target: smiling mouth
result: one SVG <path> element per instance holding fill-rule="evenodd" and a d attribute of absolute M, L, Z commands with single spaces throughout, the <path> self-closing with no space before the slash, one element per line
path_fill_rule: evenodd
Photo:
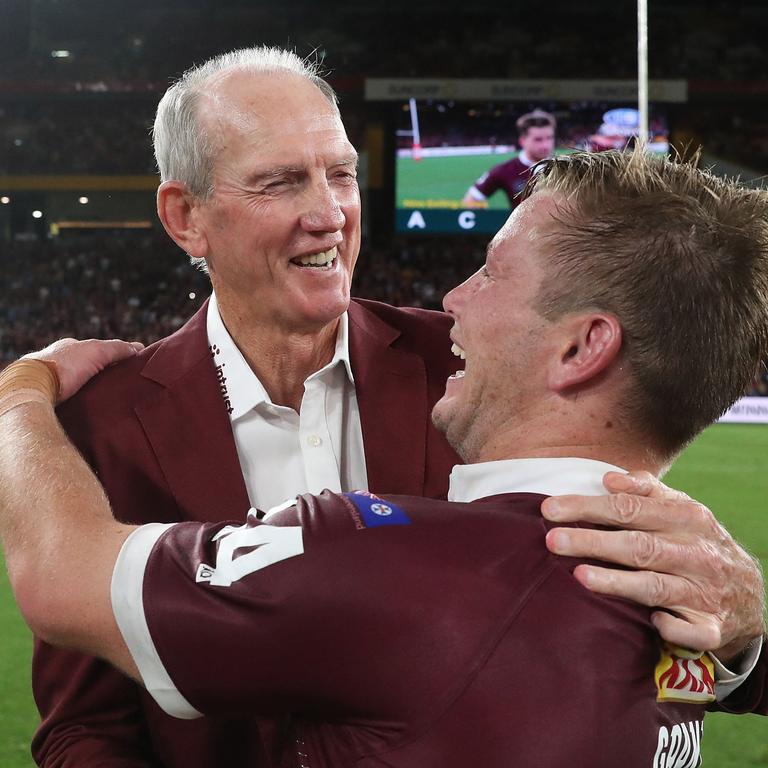
<path fill-rule="evenodd" d="M 451 350 L 454 355 L 462 360 L 466 360 L 466 354 L 464 350 L 459 345 L 454 342 L 452 345 Z M 458 369 L 450 378 L 454 379 L 463 378 L 466 372 L 462 369 Z"/>
<path fill-rule="evenodd" d="M 317 253 L 298 257 L 291 259 L 291 264 L 295 265 L 301 268 L 318 269 L 332 269 L 338 256 L 338 247 L 334 245 L 331 249 Z"/>

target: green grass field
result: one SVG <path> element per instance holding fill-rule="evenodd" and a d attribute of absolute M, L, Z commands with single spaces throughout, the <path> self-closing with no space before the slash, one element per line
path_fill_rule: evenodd
<path fill-rule="evenodd" d="M 418 161 L 408 158 L 396 158 L 396 204 L 398 208 L 426 207 L 426 201 L 452 201 L 457 204 L 461 201 L 468 189 L 479 177 L 493 166 L 507 161 L 516 156 L 516 152 L 488 156 L 428 157 Z M 509 209 L 509 203 L 504 192 L 498 192 L 489 198 L 489 209 Z"/>
<path fill-rule="evenodd" d="M 430 208 L 428 201 L 432 201 L 432 207 L 439 207 L 434 204 L 438 201 L 449 201 L 458 206 L 470 186 L 484 173 L 494 166 L 514 158 L 518 152 L 484 155 L 445 157 L 429 157 L 416 161 L 410 158 L 396 158 L 396 207 L 401 208 Z M 488 208 L 498 210 L 509 210 L 509 202 L 504 192 L 498 191 L 488 199 Z M 557 154 L 562 154 L 565 150 L 557 150 Z"/>
<path fill-rule="evenodd" d="M 768 566 L 768 426 L 719 425 L 709 429 L 689 448 L 666 478 L 668 483 L 688 492 L 711 507 L 736 537 Z M 3 624 L 0 639 L 0 678 L 3 684 L 0 700 L 0 768 L 32 768 L 28 745 L 37 721 L 30 688 L 31 639 L 13 603 L 4 569 L 0 578 L 0 620 Z M 768 718 L 709 715 L 706 720 L 703 753 L 705 768 L 766 768 L 768 764 Z"/>

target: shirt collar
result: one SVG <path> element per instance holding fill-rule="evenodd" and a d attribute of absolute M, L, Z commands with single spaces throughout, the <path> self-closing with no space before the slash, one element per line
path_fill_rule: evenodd
<path fill-rule="evenodd" d="M 527 167 L 534 165 L 534 161 L 529 158 L 524 150 L 521 150 L 518 155 L 518 159 Z"/>
<path fill-rule="evenodd" d="M 625 473 L 624 469 L 601 461 L 579 458 L 532 458 L 495 461 L 455 466 L 451 473 L 448 500 L 459 502 L 466 502 L 501 494 L 526 492 L 547 495 L 575 494 L 592 495 L 603 495 L 608 494 L 602 484 L 602 476 L 609 471 Z"/>
<path fill-rule="evenodd" d="M 271 400 L 265 388 L 247 362 L 225 326 L 219 311 L 216 296 L 212 293 L 207 310 L 207 335 L 222 395 L 231 421 L 235 421 L 262 403 L 271 404 Z M 312 374 L 307 380 L 315 378 L 342 363 L 350 382 L 354 384 L 349 354 L 348 316 L 346 312 L 340 318 L 334 355 L 331 361 L 319 371 Z"/>
<path fill-rule="evenodd" d="M 340 363 L 343 364 L 344 368 L 350 383 L 354 384 L 354 378 L 351 366 L 349 350 L 349 320 L 348 313 L 345 312 L 341 315 L 338 329 L 335 348 L 333 357 L 329 363 L 319 371 L 309 376 L 307 380 L 311 380 Z"/>

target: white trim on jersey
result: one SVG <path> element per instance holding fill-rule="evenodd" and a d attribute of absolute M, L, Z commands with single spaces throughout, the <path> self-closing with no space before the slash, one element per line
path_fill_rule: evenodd
<path fill-rule="evenodd" d="M 152 523 L 139 527 L 124 542 L 114 568 L 111 585 L 111 597 L 113 612 L 119 628 L 134 661 L 139 670 L 145 687 L 159 705 L 167 714 L 180 719 L 195 719 L 203 716 L 181 694 L 172 681 L 161 660 L 151 636 L 144 611 L 143 592 L 145 570 L 151 551 L 162 534 L 175 524 Z"/>
<path fill-rule="evenodd" d="M 579 458 L 528 458 L 524 459 L 503 460 L 455 466 L 450 474 L 448 501 L 469 502 L 499 494 L 528 492 L 546 495 L 574 494 L 595 495 L 606 495 L 607 491 L 602 484 L 602 478 L 605 473 L 611 471 L 626 473 L 624 469 L 601 461 Z"/>
<path fill-rule="evenodd" d="M 488 199 L 475 185 L 472 185 L 467 192 L 467 196 L 471 197 L 472 199 L 480 202 Z"/>
<path fill-rule="evenodd" d="M 521 163 L 527 167 L 533 166 L 537 161 L 530 159 L 524 150 L 521 150 L 518 155 L 518 159 L 519 159 Z"/>

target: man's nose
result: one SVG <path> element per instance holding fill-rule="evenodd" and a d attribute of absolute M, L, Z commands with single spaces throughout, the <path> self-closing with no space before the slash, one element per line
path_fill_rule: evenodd
<path fill-rule="evenodd" d="M 324 180 L 313 185 L 308 191 L 305 210 L 302 216 L 302 226 L 308 231 L 336 232 L 342 229 L 346 222 L 346 218 L 339 202 L 327 181 Z"/>
<path fill-rule="evenodd" d="M 455 317 L 456 310 L 459 303 L 459 295 L 461 286 L 457 286 L 446 294 L 443 299 L 443 307 L 445 312 Z"/>
<path fill-rule="evenodd" d="M 451 290 L 444 296 L 443 305 L 445 312 L 455 317 L 466 302 L 467 296 L 471 294 L 476 284 L 477 278 L 481 270 L 479 270 L 463 282 Z"/>

